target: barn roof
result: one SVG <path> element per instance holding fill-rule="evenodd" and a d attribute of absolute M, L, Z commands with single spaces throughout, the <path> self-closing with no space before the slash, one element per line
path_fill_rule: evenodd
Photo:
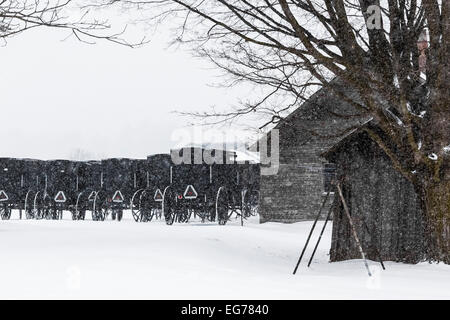
<path fill-rule="evenodd" d="M 350 132 L 342 137 L 341 139 L 330 148 L 324 152 L 320 154 L 320 156 L 328 160 L 330 160 L 333 156 L 334 155 L 344 149 L 347 144 L 348 143 L 355 140 L 360 138 L 361 134 L 364 134 L 364 127 L 369 127 L 372 129 L 378 130 L 377 129 L 372 118 L 370 118 L 358 128 L 355 129 Z"/>
<path fill-rule="evenodd" d="M 337 118 L 351 119 L 352 118 L 364 117 L 359 109 L 347 102 L 337 95 L 334 91 L 340 92 L 354 101 L 360 103 L 361 99 L 356 91 L 339 79 L 336 78 L 331 81 L 327 87 L 323 87 L 317 91 L 308 99 L 278 124 L 274 128 L 280 129 L 287 125 L 294 123 L 299 120 L 321 120 L 330 118 L 330 116 Z"/>

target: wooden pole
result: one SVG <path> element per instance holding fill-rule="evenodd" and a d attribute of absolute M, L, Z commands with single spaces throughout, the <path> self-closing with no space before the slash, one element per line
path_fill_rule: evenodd
<path fill-rule="evenodd" d="M 334 203 L 333 203 L 330 208 L 329 210 L 325 221 L 320 234 L 309 261 L 307 266 L 310 267 L 312 261 L 317 249 L 323 235 L 323 234 L 328 222 L 334 207 Z"/>
<path fill-rule="evenodd" d="M 369 235 L 371 240 L 371 244 L 373 247 L 378 257 L 378 258 L 383 270 L 385 270 L 385 267 L 382 259 L 381 254 L 378 248 L 378 247 L 374 241 L 374 239 L 367 225 L 363 215 L 362 214 L 363 212 L 357 204 L 356 206 L 357 209 L 360 213 L 361 211 L 363 225 L 366 231 Z"/>
<path fill-rule="evenodd" d="M 340 186 L 340 182 L 339 184 L 338 182 L 337 187 L 344 209 L 345 213 L 349 221 L 353 236 L 357 244 L 359 250 L 364 261 L 365 266 L 367 270 L 369 276 L 372 276 L 363 250 L 360 242 L 355 228 L 351 217 L 345 200 Z"/>
<path fill-rule="evenodd" d="M 381 255 L 380 251 L 378 249 L 377 245 L 374 243 L 373 238 L 367 225 L 364 219 L 363 220 L 363 224 L 365 228 L 367 233 L 369 234 L 371 238 L 372 246 L 373 246 L 378 257 L 378 258 L 383 270 L 385 270 L 385 268 Z"/>
<path fill-rule="evenodd" d="M 293 273 L 295 275 L 299 266 L 300 263 L 307 247 L 318 220 L 320 217 L 322 210 L 325 205 L 330 193 L 330 191 L 328 191 L 326 196 L 315 219 L 315 220 L 311 229 L 304 247 L 299 258 L 294 270 Z"/>

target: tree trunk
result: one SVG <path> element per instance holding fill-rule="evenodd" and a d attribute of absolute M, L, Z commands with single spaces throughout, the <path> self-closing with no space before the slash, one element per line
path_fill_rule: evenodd
<path fill-rule="evenodd" d="M 436 182 L 427 183 L 424 192 L 424 210 L 426 226 L 426 247 L 427 249 L 426 256 L 429 260 L 436 261 L 442 261 L 450 265 L 450 181 L 449 179 Z"/>

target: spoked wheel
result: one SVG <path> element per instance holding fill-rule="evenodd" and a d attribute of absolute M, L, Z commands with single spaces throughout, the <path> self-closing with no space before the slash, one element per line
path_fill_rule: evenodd
<path fill-rule="evenodd" d="M 102 195 L 101 196 L 100 192 L 96 192 L 95 195 L 93 202 L 92 211 L 92 219 L 95 221 L 103 221 L 105 220 L 108 213 L 108 209 L 106 205 L 106 201 Z"/>
<path fill-rule="evenodd" d="M 63 216 L 63 210 L 59 209 L 56 209 L 56 208 L 51 211 L 53 211 L 52 215 L 52 219 L 55 220 L 62 220 Z"/>
<path fill-rule="evenodd" d="M 162 214 L 161 211 L 162 213 L 161 209 L 155 208 L 151 208 L 147 209 L 148 213 L 146 217 L 147 217 L 146 220 L 148 222 L 152 221 L 153 218 L 158 219 L 160 219 Z"/>
<path fill-rule="evenodd" d="M 180 223 L 188 223 L 190 218 L 192 214 L 192 211 L 190 210 L 183 210 L 180 214 L 176 215 L 176 221 Z"/>
<path fill-rule="evenodd" d="M 8 205 L 9 204 L 4 204 L 0 206 L 0 216 L 2 220 L 9 220 L 11 216 L 11 210 Z"/>
<path fill-rule="evenodd" d="M 80 192 L 77 197 L 77 198 L 74 210 L 72 212 L 72 220 L 83 220 L 85 219 L 86 209 L 85 203 L 84 203 L 82 198 L 83 194 L 83 192 Z"/>
<path fill-rule="evenodd" d="M 214 203 L 209 206 L 209 211 L 208 209 L 209 215 L 207 217 L 209 222 L 215 222 L 216 218 L 216 214 L 215 207 Z"/>
<path fill-rule="evenodd" d="M 117 221 L 121 221 L 123 216 L 123 209 L 112 209 L 112 216 L 114 221 L 117 217 Z"/>
<path fill-rule="evenodd" d="M 216 211 L 216 215 L 218 222 L 219 225 L 225 225 L 227 221 L 228 221 L 231 214 L 229 214 L 230 208 L 230 194 L 226 187 L 222 186 L 217 192 L 216 199 L 216 203 L 215 207 Z"/>
<path fill-rule="evenodd" d="M 200 212 L 196 212 L 196 215 L 201 218 L 201 222 L 204 223 L 207 221 L 210 222 L 214 222 L 216 218 L 215 202 L 206 202 L 202 203 Z M 215 195 L 214 198 L 215 200 Z"/>
<path fill-rule="evenodd" d="M 202 209 L 201 212 L 196 212 L 196 216 L 200 217 L 202 223 L 205 223 L 207 221 L 211 221 L 211 213 L 210 213 L 206 204 L 204 204 Z"/>
<path fill-rule="evenodd" d="M 250 208 L 250 215 L 253 216 L 257 216 L 259 212 L 260 194 L 261 193 L 257 190 L 252 190 L 251 189 L 249 198 Z"/>
<path fill-rule="evenodd" d="M 145 190 L 141 189 L 139 190 L 137 190 L 133 195 L 131 199 L 130 204 L 132 215 L 135 221 L 138 222 L 142 221 L 141 202 L 140 200 L 145 192 Z"/>
<path fill-rule="evenodd" d="M 162 210 L 160 209 L 152 208 L 149 206 L 147 207 L 143 207 L 142 210 L 142 220 L 139 221 L 145 222 L 149 222 L 153 220 L 153 218 L 158 219 L 160 219 L 162 215 Z"/>
<path fill-rule="evenodd" d="M 33 192 L 30 190 L 28 190 L 25 197 L 24 204 L 24 208 L 26 219 L 32 219 L 34 218 L 33 209 L 33 202 L 32 202 L 34 198 Z"/>
<path fill-rule="evenodd" d="M 86 212 L 87 211 L 80 209 L 76 210 L 72 210 L 71 212 L 72 216 L 72 220 L 85 220 L 85 216 Z"/>
<path fill-rule="evenodd" d="M 39 191 L 35 193 L 34 197 L 32 213 L 33 218 L 38 219 L 42 219 L 42 202 L 40 198 L 39 197 L 40 192 Z"/>
<path fill-rule="evenodd" d="M 161 219 L 162 217 L 162 209 L 160 208 L 153 208 L 152 211 L 153 211 L 153 215 L 155 218 L 156 219 Z"/>
<path fill-rule="evenodd" d="M 162 215 L 162 202 L 160 201 L 155 201 L 152 195 L 152 192 L 148 192 L 146 191 L 141 194 L 140 204 L 142 212 L 142 221 L 146 222 L 150 222 L 153 218 L 158 219 L 160 219 Z"/>
<path fill-rule="evenodd" d="M 49 219 L 56 220 L 62 220 L 63 216 L 63 210 L 58 204 L 54 204 L 50 206 L 50 212 Z"/>
<path fill-rule="evenodd" d="M 244 218 L 248 218 L 252 216 L 256 216 L 258 214 L 259 202 L 259 192 L 254 190 L 243 190 L 242 193 L 242 211 L 241 209 Z"/>
<path fill-rule="evenodd" d="M 175 205 L 174 196 L 172 192 L 169 187 L 166 187 L 163 194 L 163 202 L 162 209 L 165 220 L 167 225 L 171 225 L 174 223 L 175 217 Z"/>
<path fill-rule="evenodd" d="M 42 215 L 42 217 L 48 220 L 56 220 L 57 218 L 57 210 L 53 207 L 52 202 L 50 197 L 46 192 L 43 198 Z"/>
<path fill-rule="evenodd" d="M 41 192 L 37 192 L 35 195 L 33 203 L 33 217 L 36 219 L 50 219 L 51 217 L 51 200 L 47 193 L 43 195 L 43 197 Z"/>

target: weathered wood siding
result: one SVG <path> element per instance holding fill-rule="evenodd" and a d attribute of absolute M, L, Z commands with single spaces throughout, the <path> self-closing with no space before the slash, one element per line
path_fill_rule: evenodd
<path fill-rule="evenodd" d="M 422 259 L 424 248 L 423 218 L 419 200 L 411 183 L 393 168 L 391 161 L 378 146 L 363 133 L 359 133 L 336 150 L 328 160 L 336 162 L 338 179 L 343 179 L 343 192 L 358 234 L 369 259 L 377 260 L 375 246 L 381 251 L 381 255 L 384 260 L 409 262 L 414 263 Z M 330 254 L 330 261 L 338 261 L 357 258 L 361 258 L 355 242 L 352 236 L 349 223 L 338 195 L 336 193 L 335 198 L 336 203 L 333 220 L 332 244 Z M 369 233 L 363 225 L 364 220 L 369 230 Z"/>
<path fill-rule="evenodd" d="M 364 121 L 364 118 L 353 117 L 357 112 L 350 106 L 342 102 L 327 89 L 322 89 L 275 128 L 279 130 L 280 142 L 280 167 L 277 175 L 262 176 L 260 188 L 261 195 L 260 212 L 260 222 L 270 221 L 291 223 L 300 221 L 314 219 L 323 201 L 324 193 L 324 181 L 323 168 L 327 160 L 319 156 L 330 148 L 339 140 L 341 135 L 348 128 Z M 327 207 L 322 214 L 326 215 Z M 343 118 L 336 115 L 343 115 Z"/>

